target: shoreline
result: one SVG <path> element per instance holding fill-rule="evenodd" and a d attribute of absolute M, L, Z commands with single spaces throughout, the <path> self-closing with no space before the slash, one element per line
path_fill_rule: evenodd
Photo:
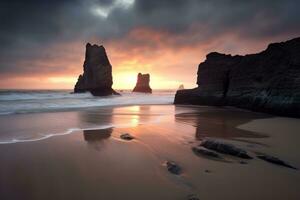
<path fill-rule="evenodd" d="M 212 107 L 191 107 L 168 105 L 151 106 L 147 105 L 140 105 L 56 113 L 43 113 L 7 116 L 8 124 L 1 117 L 3 125 L 1 138 L 5 138 L 5 131 L 10 136 L 28 138 L 37 136 L 31 132 L 63 129 L 67 127 L 80 127 L 64 135 L 56 135 L 33 142 L 22 142 L 5 145 L 0 145 L 0 159 L 2 163 L 0 177 L 0 199 L 21 199 L 28 200 L 43 199 L 47 200 L 56 199 L 139 199 L 151 200 L 156 199 L 185 200 L 190 195 L 195 195 L 201 199 L 213 200 L 222 198 L 251 200 L 256 199 L 283 199 L 288 194 L 290 200 L 298 200 L 300 196 L 297 185 L 300 180 L 300 175 L 298 171 L 272 164 L 256 158 L 256 153 L 261 152 L 281 158 L 294 166 L 299 167 L 300 163 L 296 131 L 300 125 L 293 131 L 284 128 L 298 122 L 298 119 L 280 118 L 269 117 L 269 115 L 238 110 Z M 197 154 L 192 150 L 207 139 L 211 139 L 231 144 L 248 152 L 254 158 L 249 160 L 225 154 L 220 154 L 223 160 L 215 159 Z M 167 162 L 173 162 L 182 169 L 178 175 L 170 173 L 167 168 Z M 120 137 L 125 133 L 131 134 L 133 140 L 125 140 Z M 262 126 L 271 132 L 253 130 Z M 277 133 L 273 133 L 272 128 L 275 121 Z M 106 126 L 110 124 L 127 125 L 116 127 Z M 263 186 L 272 184 L 272 188 L 267 189 Z M 282 129 L 289 133 L 282 134 Z M 99 130 L 95 125 L 102 126 Z"/>
<path fill-rule="evenodd" d="M 233 107 L 217 107 L 197 105 L 184 105 L 162 104 L 154 104 L 148 105 L 126 105 L 112 106 L 114 105 L 107 106 L 103 106 L 73 109 L 67 110 L 50 111 L 42 112 L 20 113 L 9 115 L 0 115 L 0 119 L 7 116 L 13 117 L 14 115 L 19 116 L 34 115 L 45 114 L 43 115 L 52 114 L 58 114 L 58 115 L 67 113 L 90 112 L 97 112 L 102 109 L 107 109 L 122 108 L 142 106 L 162 106 L 173 107 L 174 109 L 178 108 L 189 109 L 193 110 L 194 109 L 220 109 L 220 110 L 237 112 L 248 113 L 252 115 L 259 115 L 263 113 L 260 113 L 251 111 Z M 39 138 L 27 139 L 13 139 L 10 141 L 0 141 L 0 145 L 3 144 L 10 144 L 28 142 L 33 142 L 42 140 L 57 136 L 61 136 L 71 134 L 78 131 L 93 130 L 97 129 L 101 130 L 109 128 L 120 128 L 125 127 L 129 128 L 133 125 L 129 123 L 125 123 L 121 124 L 116 123 L 114 124 L 106 124 L 98 126 L 97 125 L 93 125 L 89 127 L 82 128 L 76 127 L 66 127 L 66 129 L 59 132 L 45 133 L 37 133 L 41 135 Z M 143 122 L 144 123 L 134 124 L 135 126 L 144 124 L 148 124 L 159 123 L 160 119 L 165 116 L 161 115 L 158 118 L 151 121 Z M 262 114 L 269 118 L 273 118 L 276 116 Z M 245 123 L 246 124 L 252 121 L 247 121 L 242 124 L 238 124 L 236 128 L 237 128 Z M 176 112 L 173 114 L 184 114 L 185 110 L 177 113 Z M 186 111 L 188 113 L 191 111 Z M 207 111 L 202 111 L 205 112 Z"/>
<path fill-rule="evenodd" d="M 176 108 L 182 108 L 182 111 L 176 111 L 173 113 L 169 113 L 166 115 L 175 115 L 188 113 L 192 110 L 204 109 L 204 113 L 207 112 L 205 109 L 218 109 L 226 111 L 232 111 L 236 112 L 249 113 L 255 115 L 260 113 L 250 111 L 232 107 L 215 107 L 196 105 L 184 105 L 162 104 L 153 104 L 149 105 L 124 105 L 114 106 L 112 105 L 108 106 L 92 107 L 75 109 L 54 111 L 41 112 L 21 113 L 9 115 L 0 115 L 0 123 L 2 118 L 18 116 L 19 117 L 23 116 L 24 117 L 32 115 L 49 115 L 53 114 L 58 116 L 70 113 L 74 113 L 74 114 L 82 112 L 101 112 L 102 109 L 106 110 L 115 109 L 120 109 L 131 107 L 138 107 L 143 106 L 147 107 L 156 106 L 162 107 L 166 106 L 176 110 Z M 129 128 L 133 126 L 148 124 L 159 123 L 163 117 L 166 117 L 164 112 L 157 116 L 157 118 L 150 121 L 143 122 L 133 125 L 129 122 L 125 123 L 112 123 L 100 125 L 90 125 L 92 126 L 82 128 L 78 127 L 67 127 L 63 130 L 58 132 L 45 133 L 41 132 L 38 133 L 39 137 L 30 139 L 15 139 L 15 138 L 10 141 L 0 141 L 0 145 L 3 144 L 10 144 L 28 142 L 34 142 L 47 139 L 53 137 L 57 136 L 61 136 L 71 134 L 78 131 L 93 130 L 97 129 L 101 130 L 109 128 L 121 128 L 125 127 Z M 112 115 L 114 114 L 104 113 L 104 115 Z M 132 113 L 128 113 L 129 115 L 134 114 Z M 189 109 L 185 111 L 185 109 Z"/>

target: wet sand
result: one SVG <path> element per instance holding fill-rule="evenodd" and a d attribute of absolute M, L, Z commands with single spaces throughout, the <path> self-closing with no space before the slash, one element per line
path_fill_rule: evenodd
<path fill-rule="evenodd" d="M 125 199 L 187 199 L 188 194 L 195 194 L 201 199 L 211 200 L 220 199 L 283 199 L 296 200 L 300 199 L 299 185 L 300 181 L 300 171 L 275 165 L 256 158 L 252 160 L 244 160 L 248 164 L 240 164 L 242 159 L 227 155 L 223 155 L 228 162 L 223 162 L 195 155 L 191 148 L 198 145 L 203 139 L 210 138 L 216 139 L 233 144 L 248 151 L 254 158 L 256 152 L 267 153 L 280 158 L 295 166 L 300 167 L 299 135 L 300 127 L 299 119 L 280 118 L 241 110 L 209 107 L 186 107 L 169 105 L 171 106 L 135 106 L 94 109 L 72 112 L 27 114 L 11 116 L 0 116 L 1 131 L 0 136 L 1 141 L 7 141 L 0 145 L 0 199 Z M 183 173 L 179 175 L 170 174 L 165 165 L 165 161 L 175 161 L 182 169 Z M 136 138 L 130 141 L 119 139 L 122 133 L 129 133 Z"/>

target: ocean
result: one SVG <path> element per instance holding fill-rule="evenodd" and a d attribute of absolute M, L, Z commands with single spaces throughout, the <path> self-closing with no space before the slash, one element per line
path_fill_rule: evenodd
<path fill-rule="evenodd" d="M 134 93 L 128 90 L 120 92 L 121 96 L 97 97 L 92 96 L 90 93 L 85 93 L 75 94 L 70 90 L 0 90 L 0 115 L 5 115 L 27 113 L 45 112 L 58 111 L 64 111 L 84 108 L 95 107 L 112 106 L 135 105 L 157 105 L 172 104 L 174 99 L 175 90 L 154 90 L 152 94 Z"/>
<path fill-rule="evenodd" d="M 161 107 L 153 107 L 150 111 L 148 106 L 155 105 L 171 105 L 174 99 L 175 91 L 169 90 L 154 90 L 152 94 L 138 93 L 133 93 L 128 90 L 117 91 L 122 95 L 116 95 L 104 97 L 97 97 L 93 96 L 89 93 L 79 93 L 75 94 L 70 90 L 0 90 L 0 125 L 2 128 L 0 136 L 0 144 L 36 141 L 55 136 L 63 135 L 71 133 L 77 130 L 95 129 L 103 129 L 113 127 L 127 127 L 152 121 L 153 122 L 159 120 L 161 116 L 170 115 L 174 114 L 173 107 L 165 109 Z"/>

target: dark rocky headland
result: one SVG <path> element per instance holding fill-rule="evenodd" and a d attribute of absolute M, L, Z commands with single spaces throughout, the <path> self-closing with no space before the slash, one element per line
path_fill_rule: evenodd
<path fill-rule="evenodd" d="M 138 73 L 136 86 L 135 87 L 133 90 L 133 92 L 151 93 L 152 93 L 152 90 L 149 83 L 150 83 L 150 74 L 144 74 Z"/>
<path fill-rule="evenodd" d="M 176 104 L 192 104 L 222 106 L 233 106 L 250 110 L 269 113 L 279 115 L 295 117 L 300 117 L 300 38 L 296 38 L 285 42 L 270 44 L 267 49 L 259 53 L 242 56 L 234 56 L 213 52 L 208 54 L 205 61 L 199 64 L 197 83 L 198 87 L 193 89 L 183 90 L 177 91 L 174 102 Z"/>
<path fill-rule="evenodd" d="M 112 80 L 112 67 L 109 61 L 104 47 L 96 45 L 97 44 L 92 45 L 87 42 L 86 47 L 85 59 L 83 67 L 84 71 L 83 74 L 78 77 L 78 80 L 75 86 L 74 91 L 76 93 L 89 92 L 95 96 L 104 96 L 108 95 L 117 94 L 112 88 L 113 81 Z"/>

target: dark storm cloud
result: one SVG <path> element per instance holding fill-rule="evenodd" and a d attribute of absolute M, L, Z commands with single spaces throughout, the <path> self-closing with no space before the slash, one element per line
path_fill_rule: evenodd
<path fill-rule="evenodd" d="M 174 33 L 179 32 L 185 32 L 191 24 L 196 23 L 204 28 L 203 33 L 204 33 L 203 37 L 204 39 L 209 36 L 214 36 L 220 33 L 235 30 L 250 37 L 261 37 L 270 36 L 286 32 L 299 32 L 300 29 L 298 25 L 300 21 L 300 15 L 298 11 L 300 7 L 300 1 L 294 0 L 283 1 L 281 0 L 253 1 L 221 0 L 191 0 L 187 1 L 171 0 L 153 1 L 141 0 L 136 3 L 134 9 L 134 13 L 137 15 L 136 20 L 136 24 L 143 25 L 169 30 Z"/>
<path fill-rule="evenodd" d="M 114 3 L 115 3 L 116 0 L 94 0 L 94 3 L 98 4 L 102 6 L 110 6 Z"/>
<path fill-rule="evenodd" d="M 248 38 L 260 40 L 268 37 L 285 36 L 294 36 L 300 33 L 300 1 L 294 0 L 255 0 L 249 1 L 243 0 L 239 1 L 233 0 L 137 0 L 130 6 L 130 0 L 37 0 L 10 0 L 0 2 L 0 74 L 29 73 L 33 70 L 31 66 L 20 66 L 17 61 L 39 58 L 55 56 L 55 53 L 47 51 L 48 45 L 61 44 L 76 41 L 87 41 L 93 38 L 100 38 L 105 41 L 122 38 L 133 29 L 141 27 L 152 29 L 156 31 L 167 31 L 170 37 L 177 36 L 182 36 L 180 40 L 174 40 L 174 45 L 190 45 L 208 40 L 233 31 L 242 38 Z M 132 45 L 143 45 L 143 42 L 132 41 Z"/>

